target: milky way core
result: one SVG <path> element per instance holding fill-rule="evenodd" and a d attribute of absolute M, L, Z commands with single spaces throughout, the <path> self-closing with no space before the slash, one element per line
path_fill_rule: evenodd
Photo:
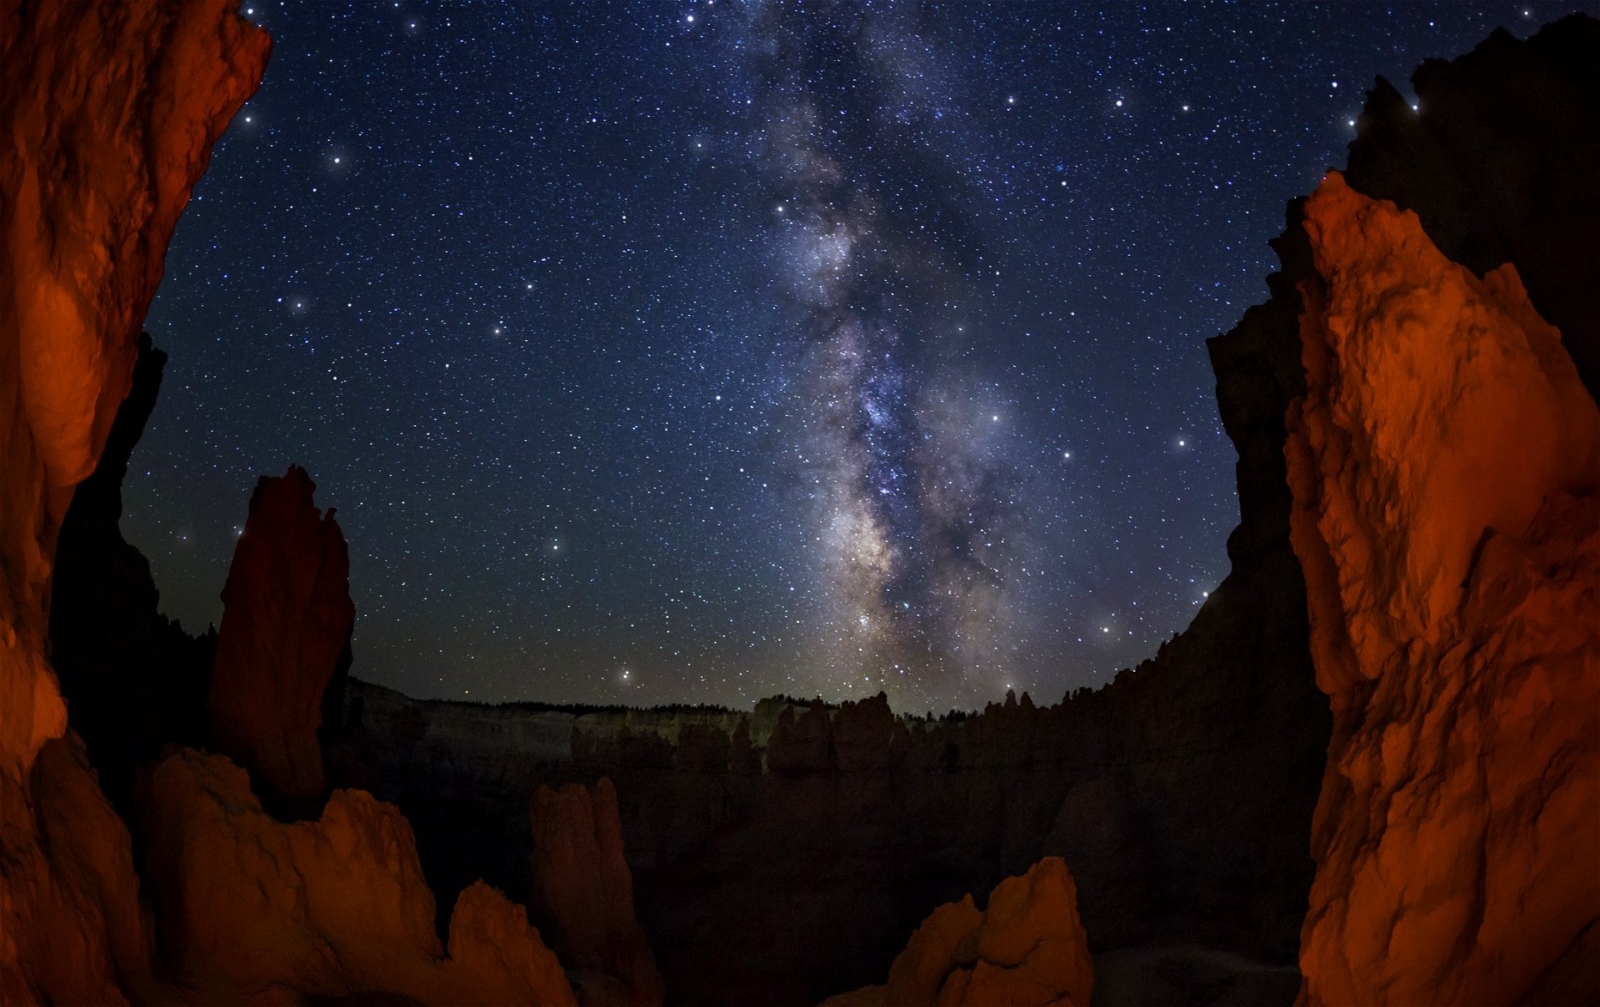
<path fill-rule="evenodd" d="M 933 50 L 906 14 L 842 6 L 821 19 L 776 5 L 756 8 L 740 37 L 753 100 L 767 106 L 745 143 L 770 184 L 770 260 L 788 300 L 786 343 L 794 349 L 792 402 L 787 431 L 802 447 L 793 456 L 819 547 L 814 566 L 825 618 L 817 659 L 840 685 L 882 686 L 902 706 L 991 693 L 1007 669 L 1003 641 L 1021 636 L 1024 600 L 1013 583 L 1012 567 L 1026 561 L 1015 492 L 1020 470 L 1011 457 L 1003 389 L 969 362 L 971 344 L 984 336 L 963 323 L 962 305 L 977 295 L 965 274 L 985 257 L 951 153 L 959 134 L 945 127 Z M 963 247 L 965 262 L 948 255 L 946 247 Z"/>

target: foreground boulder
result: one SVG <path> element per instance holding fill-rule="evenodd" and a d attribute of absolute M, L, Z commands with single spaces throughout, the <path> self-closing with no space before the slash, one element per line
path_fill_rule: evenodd
<path fill-rule="evenodd" d="M 325 793 L 323 755 L 317 732 L 321 725 L 324 694 L 336 673 L 348 669 L 348 651 L 355 611 L 349 595 L 349 551 L 331 509 L 324 515 L 313 505 L 314 484 L 303 469 L 292 465 L 282 478 L 262 477 L 257 484 L 222 594 L 225 606 L 207 703 L 210 737 L 214 746 L 247 767 L 256 786 L 294 812 L 309 813 Z"/>
<path fill-rule="evenodd" d="M 553 946 L 570 969 L 582 1004 L 653 1005 L 663 1001 L 663 983 L 646 937 L 635 918 L 631 873 L 624 856 L 616 791 L 609 779 L 601 778 L 591 792 L 576 784 L 563 785 L 558 792 L 542 785 L 533 795 L 529 811 L 533 848 L 530 864 L 534 910 L 538 919 L 548 922 Z"/>
<path fill-rule="evenodd" d="M 1070 1005 L 1087 1007 L 1095 974 L 1076 907 L 1076 889 L 1063 860 L 1049 856 L 1021 876 L 1005 879 L 991 894 L 986 912 L 977 910 L 971 896 L 937 908 L 917 930 L 891 966 L 887 983 L 829 998 L 823 1007 L 897 1007 L 901 1005 Z"/>
<path fill-rule="evenodd" d="M 376 1002 L 572 1004 L 575 999 L 558 963 L 518 906 L 487 885 L 470 886 L 458 899 L 450 922 L 448 958 L 435 931 L 435 901 L 423 878 L 410 827 L 396 809 L 360 791 L 335 791 L 317 822 L 280 823 L 262 811 L 244 771 L 225 758 L 184 749 L 156 767 L 142 795 L 146 877 L 157 914 L 162 947 L 177 982 L 200 1002 L 239 1002 L 262 998 L 359 997 Z"/>
<path fill-rule="evenodd" d="M 1293 499 L 1292 540 L 1306 576 L 1318 685 L 1330 696 L 1335 728 L 1311 842 L 1318 864 L 1300 956 L 1307 1003 L 1590 1003 L 1600 1000 L 1600 530 L 1600 417 L 1555 329 L 1537 316 L 1512 265 L 1479 278 L 1438 251 L 1414 215 L 1354 192 L 1332 173 L 1304 207 L 1316 275 L 1302 285 L 1305 397 L 1291 405 L 1286 453 Z"/>

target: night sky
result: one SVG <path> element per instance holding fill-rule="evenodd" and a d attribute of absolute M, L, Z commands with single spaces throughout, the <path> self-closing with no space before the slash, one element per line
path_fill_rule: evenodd
<path fill-rule="evenodd" d="M 887 690 L 898 710 L 972 708 L 1013 688 L 1048 703 L 1138 662 L 1186 623 L 1228 570 L 1224 540 L 1237 520 L 1232 448 L 1219 426 L 1204 342 L 1262 299 L 1285 203 L 1342 160 L 1365 89 L 1379 73 L 1401 85 L 1421 58 L 1466 52 L 1499 24 L 1523 37 L 1573 4 L 1087 5 L 965 2 L 920 6 L 674 2 L 547 4 L 245 3 L 276 41 L 264 84 L 227 132 L 179 228 L 147 327 L 171 357 L 161 398 L 128 478 L 124 533 L 150 557 L 166 612 L 194 631 L 221 619 L 219 594 L 255 478 L 305 464 L 351 545 L 356 675 L 415 694 L 491 701 L 748 703 L 776 692 L 838 699 Z"/>

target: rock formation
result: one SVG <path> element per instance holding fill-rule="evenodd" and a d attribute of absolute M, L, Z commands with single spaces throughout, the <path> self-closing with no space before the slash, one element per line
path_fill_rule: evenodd
<path fill-rule="evenodd" d="M 397 810 L 360 791 L 335 791 L 317 822 L 280 823 L 262 811 L 244 771 L 224 758 L 181 749 L 157 766 L 141 795 L 146 876 L 159 923 L 162 946 L 181 989 L 200 1002 L 239 1002 L 266 997 L 406 997 L 428 1003 L 574 1003 L 557 961 L 528 924 L 523 911 L 488 886 L 474 885 L 457 900 L 450 924 L 450 957 L 445 959 L 434 925 L 434 899 L 422 876 L 409 827 Z"/>
<path fill-rule="evenodd" d="M 936 909 L 916 931 L 890 968 L 887 982 L 828 999 L 823 1007 L 893 1007 L 917 1004 L 962 1005 L 1089 1005 L 1095 973 L 1076 908 L 1076 893 L 1072 877 L 1060 857 L 1043 859 L 1024 875 L 1003 880 L 990 896 L 985 912 L 977 910 L 970 895 Z"/>
<path fill-rule="evenodd" d="M 529 871 L 533 892 L 531 906 L 538 919 L 547 921 L 553 945 L 568 967 L 583 1004 L 646 1007 L 661 1004 L 664 989 L 647 938 L 635 919 L 631 873 L 624 855 L 616 792 L 609 779 L 601 778 L 591 792 L 573 783 L 556 790 L 541 786 L 534 794 L 529 807 L 533 851 Z"/>
<path fill-rule="evenodd" d="M 1600 647 L 1600 419 L 1555 329 L 1539 318 L 1511 265 L 1478 278 L 1440 253 L 1414 215 L 1356 193 L 1333 173 L 1304 207 L 1316 275 L 1302 286 L 1306 394 L 1290 410 L 1289 475 L 1295 498 L 1292 539 L 1307 575 L 1314 661 L 1335 715 L 1334 739 L 1312 839 L 1318 868 L 1300 954 L 1307 1003 L 1591 1002 L 1600 991 Z"/>
<path fill-rule="evenodd" d="M 126 997 L 140 1001 L 170 999 L 170 992 L 153 978 L 154 932 L 140 894 L 128 830 L 99 789 L 80 740 L 72 732 L 44 743 L 35 761 L 29 783 L 36 799 L 20 818 L 14 805 L 1 805 L 0 840 L 7 855 L 22 846 L 20 841 L 34 836 L 48 859 L 48 874 L 27 879 L 6 871 L 11 904 L 0 907 L 13 913 L 0 920 L 7 962 L 0 974 L 0 1002 L 119 1003 Z"/>
<path fill-rule="evenodd" d="M 207 702 L 209 734 L 213 744 L 248 768 L 257 787 L 295 809 L 314 807 L 325 791 L 323 755 L 317 733 L 322 724 L 324 694 L 331 682 L 347 670 L 355 609 L 349 597 L 349 552 L 331 508 L 325 516 L 313 504 L 314 485 L 304 470 L 292 465 L 283 478 L 262 477 L 257 484 L 222 595 L 225 606 Z"/>
<path fill-rule="evenodd" d="M 1600 21 L 1579 13 L 1547 26 L 1523 42 L 1501 27 L 1473 51 L 1455 60 L 1427 59 L 1411 77 L 1418 111 L 1387 81 L 1380 79 L 1367 97 L 1345 175 L 1350 187 L 1375 199 L 1387 199 L 1418 214 L 1424 231 L 1446 256 L 1481 276 L 1505 262 L 1514 262 L 1536 309 L 1557 330 L 1591 396 L 1600 398 L 1600 314 L 1594 310 L 1596 289 L 1600 289 L 1600 257 L 1594 254 L 1593 236 L 1600 231 L 1600 189 L 1593 181 L 1600 154 Z"/>
<path fill-rule="evenodd" d="M 96 909 L 137 904 L 130 873 L 120 871 L 126 837 L 83 796 L 97 789 L 82 759 L 67 759 L 43 778 L 36 771 L 42 748 L 66 732 L 66 709 L 47 658 L 48 596 L 56 538 L 75 485 L 93 471 L 119 404 L 128 393 L 141 321 L 161 274 L 166 243 L 218 136 L 260 79 L 268 51 L 267 37 L 238 18 L 226 0 L 182 4 L 70 2 L 35 4 L 0 1 L 0 167 L 0 249 L 0 548 L 0 996 L 0 1001 L 117 1001 L 113 977 L 137 973 L 138 942 L 116 928 L 127 913 Z M 42 831 L 74 801 L 88 818 L 68 828 L 77 843 L 50 844 Z"/>

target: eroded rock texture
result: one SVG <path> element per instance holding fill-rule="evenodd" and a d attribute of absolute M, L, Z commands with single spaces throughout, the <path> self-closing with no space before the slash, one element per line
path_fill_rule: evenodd
<path fill-rule="evenodd" d="M 904 951 L 894 960 L 886 983 L 830 998 L 823 1007 L 892 1007 L 915 1004 L 964 1005 L 1088 1005 L 1095 977 L 1084 930 L 1078 918 L 1074 882 L 1061 858 L 1045 858 L 1023 875 L 1007 879 L 995 888 L 984 911 L 978 911 L 970 895 L 936 909 L 913 934 Z"/>
<path fill-rule="evenodd" d="M 389 1003 L 402 996 L 428 1003 L 574 1003 L 571 990 L 555 958 L 528 924 L 523 910 L 486 885 L 475 885 L 458 897 L 450 925 L 449 958 L 445 957 L 434 925 L 435 901 L 422 876 L 409 826 L 397 810 L 360 791 L 335 791 L 316 822 L 281 823 L 262 811 L 245 772 L 225 758 L 184 749 L 157 766 L 141 795 L 146 868 L 163 948 L 178 984 L 200 1003 L 239 1002 L 261 998 L 358 997 Z"/>
<path fill-rule="evenodd" d="M 1600 415 L 1554 330 L 1533 310 L 1514 267 L 1498 268 L 1482 280 L 1443 256 L 1413 215 L 1354 192 L 1334 173 L 1304 206 L 1316 277 L 1302 286 L 1306 395 L 1290 410 L 1289 475 L 1295 498 L 1292 539 L 1306 571 L 1318 683 L 1331 697 L 1336 727 L 1312 840 L 1319 865 L 1300 955 L 1311 1004 L 1589 1002 L 1600 996 L 1593 936 L 1600 913 Z"/>
<path fill-rule="evenodd" d="M 74 486 L 94 469 L 118 406 L 129 390 L 140 324 L 160 276 L 166 243 L 220 132 L 260 79 L 269 47 L 266 36 L 237 17 L 226 0 L 182 4 L 63 2 L 36 4 L 0 1 L 0 195 L 0 590 L 0 1001 L 116 1002 L 119 979 L 141 971 L 139 941 L 120 930 L 125 907 L 138 903 L 131 874 L 115 867 L 127 859 L 126 835 L 95 809 L 98 789 L 82 758 L 67 759 L 41 777 L 40 750 L 66 730 L 66 710 L 46 655 L 48 591 L 56 538 Z M 86 816 L 81 826 L 63 825 L 75 843 L 46 842 L 47 823 L 66 821 L 68 801 Z"/>
<path fill-rule="evenodd" d="M 532 796 L 529 811 L 533 847 L 529 870 L 533 912 L 549 927 L 552 943 L 572 974 L 582 1004 L 645 1007 L 662 1002 L 663 984 L 646 937 L 635 918 L 631 872 L 624 855 L 616 792 L 609 779 L 601 778 L 590 791 L 574 783 L 555 790 L 542 786 Z"/>
<path fill-rule="evenodd" d="M 292 465 L 283 478 L 262 477 L 257 484 L 222 594 L 225 607 L 207 701 L 209 735 L 213 744 L 248 768 L 258 789 L 300 813 L 314 808 L 325 792 L 323 753 L 317 730 L 322 726 L 324 696 L 331 682 L 348 671 L 350 640 L 355 611 L 349 595 L 349 551 L 331 508 L 324 516 L 313 504 L 314 485 L 304 469 Z"/>
<path fill-rule="evenodd" d="M 1455 60 L 1427 59 L 1411 77 L 1420 113 L 1389 83 L 1381 79 L 1367 97 L 1345 175 L 1354 190 L 1417 212 L 1426 233 L 1445 255 L 1481 276 L 1503 263 L 1514 262 L 1538 312 L 1562 333 L 1562 340 L 1591 396 L 1600 397 L 1600 312 L 1595 311 L 1595 291 L 1600 288 L 1600 257 L 1594 254 L 1594 235 L 1600 231 L 1600 186 L 1594 184 L 1595 165 L 1600 164 L 1600 20 L 1577 13 L 1520 42 L 1501 27 L 1472 52 Z"/>

